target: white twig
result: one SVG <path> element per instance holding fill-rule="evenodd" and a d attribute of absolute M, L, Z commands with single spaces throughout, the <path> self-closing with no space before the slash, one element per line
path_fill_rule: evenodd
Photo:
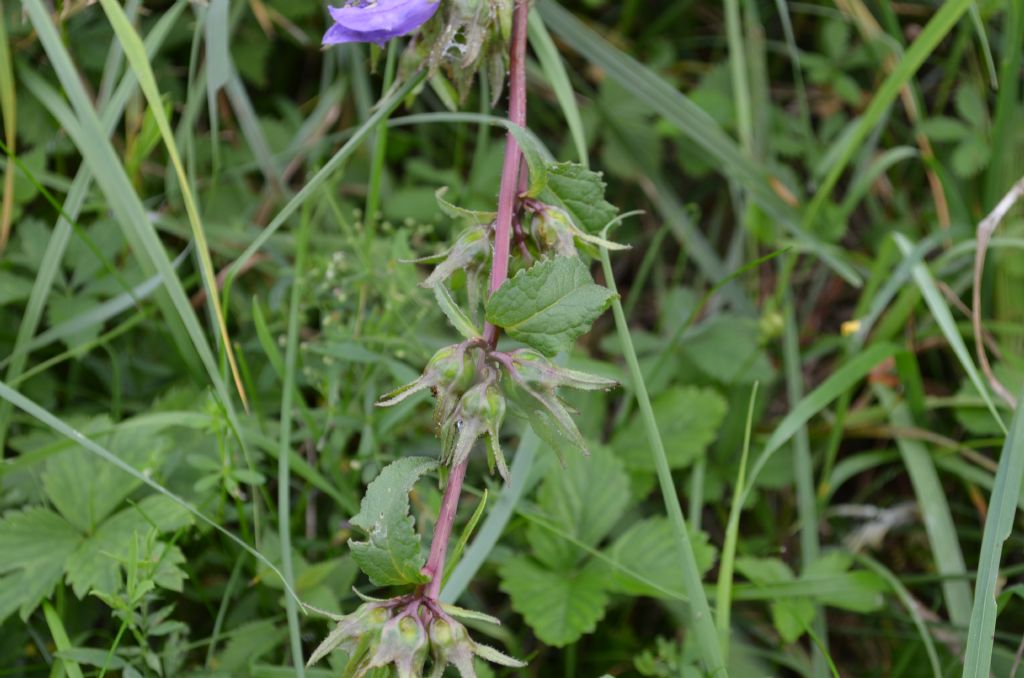
<path fill-rule="evenodd" d="M 994 391 L 1012 407 L 1016 408 L 1016 399 L 993 373 L 985 350 L 981 320 L 981 282 L 985 259 L 989 243 L 994 232 L 1017 201 L 1024 197 L 1024 176 L 1006 193 L 991 213 L 978 223 L 972 298 L 972 324 L 975 337 L 976 349 L 982 369 Z"/>

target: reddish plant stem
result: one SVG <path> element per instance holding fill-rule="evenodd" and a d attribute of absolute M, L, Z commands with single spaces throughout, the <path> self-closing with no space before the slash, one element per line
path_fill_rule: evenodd
<path fill-rule="evenodd" d="M 504 283 L 508 276 L 512 226 L 519 185 L 519 178 L 522 153 L 512 134 L 508 132 L 499 192 L 492 266 L 489 284 L 489 293 L 493 293 Z M 468 462 L 467 460 L 452 468 L 445 489 L 427 563 L 422 571 L 432 579 L 425 589 L 425 597 L 436 601 L 440 592 L 446 555 Z M 526 76 L 525 69 L 527 26 L 529 0 L 516 0 L 511 39 L 509 81 L 509 119 L 515 126 L 526 127 Z M 497 346 L 498 328 L 490 323 L 485 323 L 484 338 L 490 350 Z"/>

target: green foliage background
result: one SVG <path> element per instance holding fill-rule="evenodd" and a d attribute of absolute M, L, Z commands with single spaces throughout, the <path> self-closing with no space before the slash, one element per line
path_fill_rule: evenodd
<path fill-rule="evenodd" d="M 515 420 L 505 428 L 514 481 L 504 488 L 476 453 L 455 534 L 490 497 L 444 595 L 504 621 L 487 641 L 529 661 L 525 675 L 700 675 L 672 524 L 661 501 L 638 392 L 647 392 L 733 675 L 986 675 L 1011 676 L 1020 662 L 1024 562 L 1017 527 L 1024 441 L 1019 415 L 993 392 L 975 354 L 970 313 L 976 225 L 1024 173 L 1024 101 L 1021 94 L 1024 5 L 1018 0 L 926 2 L 540 2 L 531 13 L 528 126 L 552 155 L 603 171 L 608 202 L 644 213 L 617 226 L 609 238 L 632 247 L 589 273 L 620 294 L 623 326 L 606 314 L 579 340 L 578 323 L 547 336 L 545 349 L 572 367 L 621 381 L 622 389 L 569 395 L 591 455 L 555 454 Z M 367 484 L 394 458 L 438 456 L 426 392 L 381 410 L 377 396 L 415 379 L 430 356 L 457 336 L 420 283 L 430 269 L 405 262 L 447 249 L 463 226 L 434 196 L 472 210 L 493 211 L 503 150 L 502 107 L 479 82 L 463 102 L 439 79 L 396 94 L 384 86 L 388 50 L 353 45 L 321 51 L 324 8 L 308 1 L 119 2 L 128 18 L 118 31 L 99 3 L 26 0 L 1 5 L 0 90 L 5 149 L 0 278 L 0 675 L 293 675 L 328 627 L 318 615 L 295 615 L 299 601 L 336 614 L 358 605 L 353 586 L 370 595 L 386 591 L 389 573 L 365 580 L 347 546 Z M 1014 207 L 992 241 L 981 292 L 986 344 L 998 379 L 1015 395 L 1024 384 L 1022 214 Z M 409 495 L 417 530 L 428 535 L 441 502 L 436 482 L 423 481 Z M 596 195 L 566 208 L 600 229 L 612 209 Z M 486 312 L 514 324 L 515 303 L 497 296 Z M 337 675 L 344 661 L 336 655 L 308 675 Z M 593 285 L 577 288 L 608 304 L 607 294 Z M 127 40 L 133 25 L 146 45 Z"/>

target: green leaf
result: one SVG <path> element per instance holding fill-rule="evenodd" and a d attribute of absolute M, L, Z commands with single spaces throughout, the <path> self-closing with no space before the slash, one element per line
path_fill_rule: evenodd
<path fill-rule="evenodd" d="M 348 541 L 355 560 L 375 585 L 381 586 L 425 583 L 429 580 L 420 571 L 425 562 L 420 546 L 420 538 L 413 528 L 414 519 L 409 512 L 409 493 L 420 476 L 436 467 L 437 461 L 424 457 L 406 457 L 389 464 L 368 487 L 358 514 L 352 517 L 351 523 L 365 531 L 368 537 L 366 541 Z"/>
<path fill-rule="evenodd" d="M 505 126 L 515 139 L 521 151 L 528 168 L 529 184 L 526 192 L 528 196 L 535 197 L 543 191 L 548 181 L 549 165 L 545 163 L 545 152 L 543 146 L 534 134 L 527 129 L 506 121 Z M 549 159 L 550 154 L 546 154 Z"/>
<path fill-rule="evenodd" d="M 598 446 L 590 457 L 574 456 L 567 458 L 565 468 L 553 470 L 546 478 L 538 493 L 540 508 L 552 526 L 586 546 L 594 547 L 606 536 L 621 517 L 629 501 L 629 479 L 622 462 L 606 448 Z M 528 529 L 528 539 L 534 555 L 543 563 L 553 569 L 573 568 L 585 554 L 583 550 L 550 529 L 531 523 Z"/>
<path fill-rule="evenodd" d="M 123 509 L 108 519 L 67 558 L 64 564 L 67 574 L 67 580 L 76 595 L 81 598 L 94 590 L 109 593 L 114 592 L 119 584 L 118 569 L 130 557 L 132 546 L 138 536 L 143 536 L 153 529 L 163 533 L 176 530 L 190 523 L 188 511 L 167 497 L 152 494 L 134 506 Z M 185 575 L 162 569 L 161 574 L 165 583 L 183 579 Z M 167 565 L 173 565 L 173 559 Z"/>
<path fill-rule="evenodd" d="M 704 450 L 715 438 L 726 412 L 727 402 L 713 389 L 687 386 L 672 388 L 656 398 L 652 404 L 656 422 L 665 446 L 670 468 L 677 469 L 687 467 L 704 454 Z M 642 419 L 638 414 L 613 439 L 613 446 L 629 468 L 653 471 L 655 467 L 648 450 L 639 442 L 645 439 Z"/>
<path fill-rule="evenodd" d="M 814 591 L 814 598 L 827 605 L 861 613 L 867 613 L 878 610 L 883 604 L 882 592 L 890 590 L 888 584 L 876 573 L 866 570 L 850 571 L 853 561 L 851 554 L 835 550 L 824 554 L 807 566 L 800 577 L 800 581 L 807 582 L 809 591 Z M 816 580 L 827 579 L 830 583 L 830 589 L 812 587 Z"/>
<path fill-rule="evenodd" d="M 447 288 L 443 283 L 433 286 L 435 297 L 439 307 L 453 326 L 464 338 L 470 340 L 482 338 L 482 333 L 456 302 Z"/>
<path fill-rule="evenodd" d="M 952 168 L 959 177 L 965 179 L 974 176 L 987 166 L 991 155 L 990 145 L 980 136 L 971 135 L 956 146 L 951 157 Z"/>
<path fill-rule="evenodd" d="M 80 531 L 88 533 L 94 531 L 106 517 L 112 513 L 131 492 L 141 485 L 141 481 L 130 477 L 123 471 L 102 461 L 78 445 L 60 453 L 49 461 L 43 476 L 43 485 L 48 497 L 65 519 Z M 168 445 L 168 438 L 152 435 L 152 429 L 119 429 L 109 437 L 107 444 L 125 463 L 143 472 L 155 470 L 157 456 Z M 103 430 L 111 426 L 105 418 L 95 418 L 84 427 L 87 432 Z"/>
<path fill-rule="evenodd" d="M 486 304 L 486 320 L 502 328 L 510 337 L 523 342 L 550 356 L 568 348 L 576 338 L 590 329 L 591 324 L 610 304 L 614 296 L 609 290 L 594 283 L 585 264 L 578 259 L 570 257 L 557 257 L 536 264 L 528 269 L 520 271 L 497 290 Z"/>
<path fill-rule="evenodd" d="M 773 624 L 785 643 L 791 643 L 800 638 L 809 627 L 815 616 L 815 607 L 810 598 L 796 597 L 789 597 L 771 602 L 770 607 Z M 780 560 L 771 558 L 762 558 L 743 557 L 735 559 L 735 569 L 756 585 L 771 584 L 794 581 L 794 575 L 787 565 Z"/>
<path fill-rule="evenodd" d="M 647 581 L 642 581 L 622 570 L 613 569 L 609 573 L 608 585 L 614 591 L 630 595 L 669 598 L 668 592 L 673 592 L 676 597 L 685 597 L 685 591 L 680 587 L 679 561 L 674 529 L 667 517 L 654 517 L 637 522 L 618 538 L 608 550 L 608 555 L 615 564 L 643 576 Z M 691 528 L 689 532 L 694 549 L 700 575 L 704 575 L 715 563 L 716 551 L 705 533 Z"/>
<path fill-rule="evenodd" d="M 566 211 L 581 230 L 591 234 L 599 233 L 618 214 L 618 209 L 604 199 L 605 184 L 600 173 L 592 171 L 580 164 L 567 162 L 547 165 L 547 186 L 538 196 L 541 201 L 558 207 Z"/>
<path fill-rule="evenodd" d="M 604 615 L 608 600 L 601 569 L 593 565 L 576 572 L 556 572 L 546 569 L 523 555 L 507 560 L 500 568 L 501 588 L 510 596 L 512 607 L 521 614 L 540 640 L 549 645 L 562 647 L 576 641 L 585 633 L 593 632 Z"/>
<path fill-rule="evenodd" d="M 964 123 L 957 119 L 943 116 L 936 116 L 923 121 L 919 124 L 919 128 L 932 142 L 948 142 L 961 140 L 971 135 L 971 131 Z"/>
<path fill-rule="evenodd" d="M 755 381 L 768 382 L 775 378 L 771 363 L 759 344 L 760 330 L 757 320 L 724 314 L 704 323 L 682 342 L 683 352 L 701 372 L 724 384 L 749 384 Z"/>
<path fill-rule="evenodd" d="M 20 610 L 21 616 L 24 620 L 52 590 L 59 581 L 63 572 L 65 559 L 75 550 L 81 540 L 79 533 L 60 516 L 47 508 L 35 507 L 23 511 L 7 513 L 0 522 L 0 553 L 4 554 L 0 562 L 0 573 L 6 573 L 0 580 L 0 622 L 16 610 Z"/>
<path fill-rule="evenodd" d="M 435 198 L 442 212 L 448 216 L 455 219 L 464 219 L 473 224 L 488 224 L 496 219 L 497 213 L 492 211 L 483 211 L 466 209 L 455 205 L 446 200 L 444 196 L 448 190 L 448 186 L 443 186 L 435 191 Z"/>

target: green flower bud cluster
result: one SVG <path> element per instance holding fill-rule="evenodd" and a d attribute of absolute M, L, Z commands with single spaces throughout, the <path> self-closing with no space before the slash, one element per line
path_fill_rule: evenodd
<path fill-rule="evenodd" d="M 498 620 L 490 616 L 439 603 L 435 600 L 413 594 L 385 600 L 369 599 L 352 614 L 336 618 L 336 626 L 310 657 L 307 666 L 315 664 L 337 648 L 348 654 L 348 663 L 344 675 L 359 678 L 374 669 L 392 667 L 399 678 L 441 677 L 449 665 L 454 666 L 463 678 L 475 678 L 474 658 L 479 657 L 487 661 L 509 667 L 520 668 L 525 664 L 489 646 L 474 642 L 465 627 L 453 617 L 460 616 L 500 625 Z"/>
<path fill-rule="evenodd" d="M 566 446 L 587 454 L 587 446 L 571 415 L 571 408 L 558 396 L 557 389 L 564 386 L 580 390 L 610 390 L 618 384 L 614 380 L 557 366 L 537 350 L 525 348 L 506 353 L 495 352 L 494 357 L 507 377 L 505 391 L 513 412 L 528 419 L 535 432 L 561 457 L 561 450 Z"/>
<path fill-rule="evenodd" d="M 508 482 L 509 470 L 500 445 L 500 430 L 508 411 L 528 419 L 538 434 L 558 452 L 567 444 L 585 453 L 586 444 L 572 418 L 569 407 L 558 397 L 557 388 L 564 387 L 585 390 L 609 390 L 617 385 L 613 380 L 557 366 L 536 350 L 526 348 L 508 352 L 489 350 L 479 342 L 469 341 L 440 349 L 430 361 L 420 378 L 383 396 L 378 406 L 393 405 L 424 389 L 431 388 L 436 398 L 434 419 L 442 444 L 442 461 L 455 467 L 468 457 L 477 439 L 485 435 L 488 440 L 488 462 L 492 473 L 495 469 Z"/>
<path fill-rule="evenodd" d="M 566 211 L 561 208 L 532 199 L 523 200 L 523 211 L 530 216 L 529 232 L 538 251 L 542 255 L 578 257 L 578 248 L 593 258 L 597 258 L 599 254 L 598 247 L 603 247 L 609 250 L 622 250 L 628 247 L 585 232 L 579 228 Z"/>

